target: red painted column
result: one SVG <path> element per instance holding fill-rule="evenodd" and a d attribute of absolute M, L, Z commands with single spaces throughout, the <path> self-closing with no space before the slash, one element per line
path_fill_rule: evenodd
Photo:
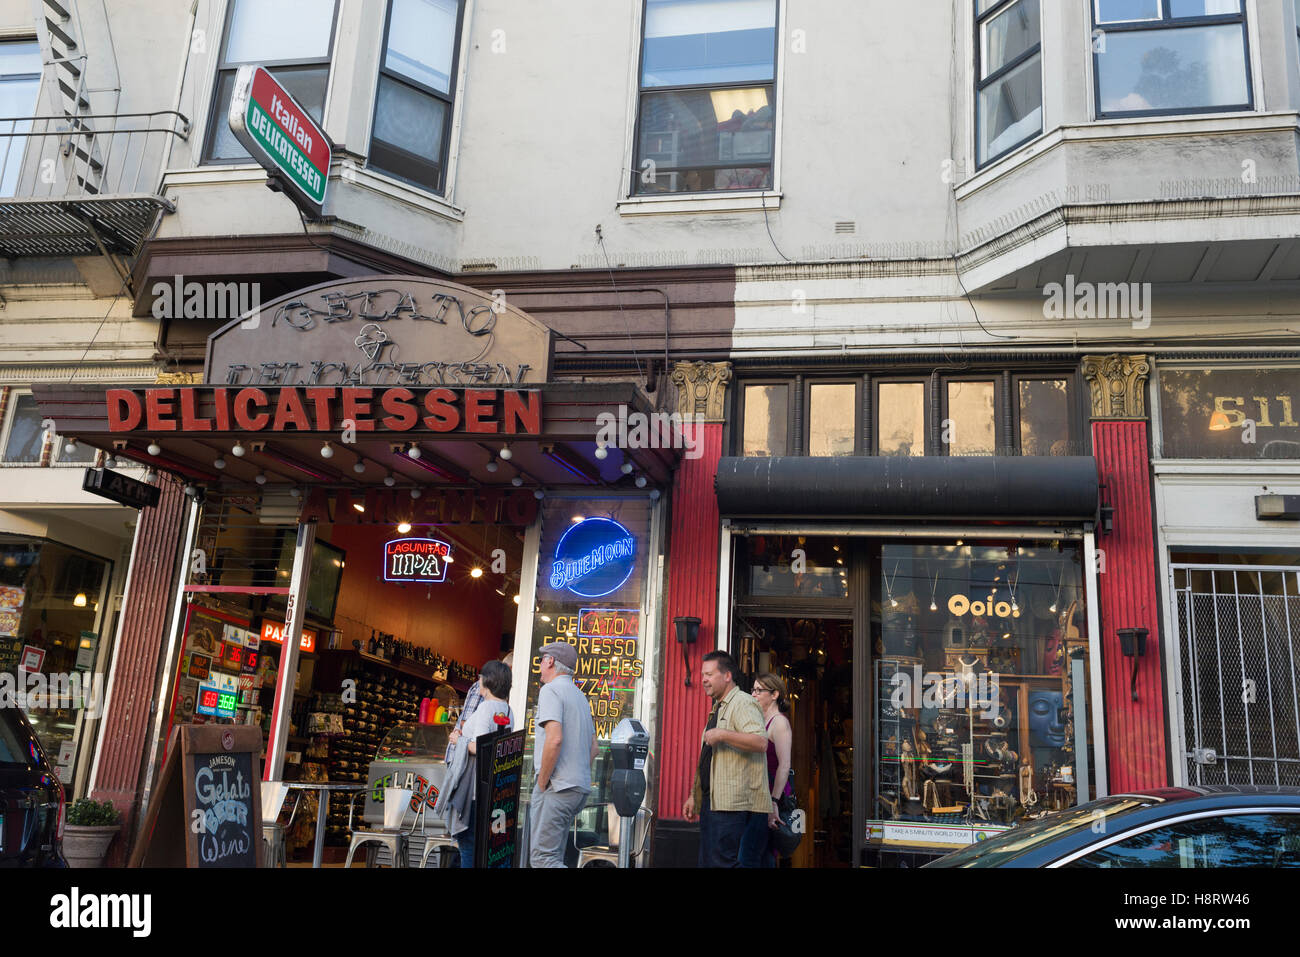
<path fill-rule="evenodd" d="M 98 770 L 89 795 L 96 800 L 111 800 L 123 815 L 122 837 L 114 841 L 107 866 L 122 866 L 126 860 L 128 836 L 134 833 L 141 765 L 147 745 L 150 713 L 156 688 L 158 666 L 163 652 L 187 501 L 180 481 L 170 476 L 159 478 L 160 497 L 157 506 L 140 510 L 133 564 L 117 636 L 118 650 L 113 674 L 109 676 L 113 694 L 99 727 L 101 746 Z M 168 707 L 171 702 L 159 702 L 158 707 Z"/>
<path fill-rule="evenodd" d="M 714 484 L 722 448 L 726 388 L 731 376 L 730 363 L 680 363 L 672 376 L 679 394 L 678 411 L 685 416 L 697 416 L 694 424 L 684 426 L 684 431 L 695 440 L 697 457 L 683 459 L 675 475 L 672 493 L 662 655 L 662 698 L 659 723 L 658 815 L 661 819 L 681 820 L 681 810 L 693 783 L 700 739 L 708 713 L 708 702 L 698 680 L 703 655 L 717 647 L 720 521 Z M 689 647 L 689 665 L 685 664 L 673 621 L 674 617 L 698 617 L 701 621 L 697 643 Z M 689 673 L 691 686 L 684 683 Z"/>
<path fill-rule="evenodd" d="M 1093 643 L 1101 649 L 1109 792 L 1168 786 L 1168 715 L 1160 651 L 1160 618 L 1157 593 L 1148 424 L 1144 410 L 1145 382 L 1150 367 L 1143 356 L 1113 356 L 1084 360 L 1084 370 L 1093 387 L 1093 450 L 1107 502 L 1114 508 L 1112 533 L 1098 534 L 1099 564 L 1098 582 L 1101 634 Z M 1135 701 L 1131 689 L 1133 659 L 1122 656 L 1118 628 L 1148 628 L 1147 655 L 1139 659 Z"/>

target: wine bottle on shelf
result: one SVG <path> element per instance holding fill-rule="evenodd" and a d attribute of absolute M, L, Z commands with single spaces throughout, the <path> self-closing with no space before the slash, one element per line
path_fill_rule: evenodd
<path fill-rule="evenodd" d="M 376 654 L 378 645 L 377 646 L 376 633 L 372 628 L 372 633 L 369 641 L 367 645 L 367 652 L 372 655 Z"/>

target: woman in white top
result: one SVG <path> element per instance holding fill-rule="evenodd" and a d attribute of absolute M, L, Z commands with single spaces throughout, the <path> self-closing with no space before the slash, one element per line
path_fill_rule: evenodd
<path fill-rule="evenodd" d="M 502 715 L 508 730 L 514 730 L 513 714 L 507 702 L 512 682 L 512 673 L 510 668 L 500 661 L 489 661 L 484 665 L 480 678 L 481 701 L 465 724 L 462 732 L 470 756 L 477 756 L 476 738 L 497 731 L 502 725 L 495 719 Z M 460 856 L 460 866 L 464 868 L 474 868 L 475 849 L 476 819 L 472 798 L 469 809 L 463 820 L 468 828 L 452 835 L 457 839 Z M 477 775 L 477 768 L 473 764 L 464 773 Z M 476 777 L 470 777 L 470 788 Z"/>

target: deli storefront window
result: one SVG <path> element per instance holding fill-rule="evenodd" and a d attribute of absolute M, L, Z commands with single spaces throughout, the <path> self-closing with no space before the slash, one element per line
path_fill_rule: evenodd
<path fill-rule="evenodd" d="M 609 773 L 607 743 L 615 727 L 623 718 L 637 718 L 652 732 L 648 711 L 653 697 L 647 676 L 651 673 L 649 613 L 650 571 L 653 562 L 652 527 L 656 504 L 648 496 L 568 499 L 547 497 L 541 510 L 541 524 L 525 716 L 527 735 L 525 790 L 531 790 L 536 705 L 540 688 L 540 648 L 558 640 L 573 644 L 578 654 L 574 682 L 589 700 L 600 750 L 593 771 L 591 804 L 604 800 Z"/>
<path fill-rule="evenodd" d="M 1088 648 L 1080 550 L 1070 543 L 958 543 L 945 544 L 884 544 L 881 550 L 879 640 L 875 669 L 874 813 L 868 815 L 868 838 L 879 843 L 930 846 L 962 845 L 1019 822 L 1077 804 L 1081 779 L 1088 778 L 1087 663 Z"/>
<path fill-rule="evenodd" d="M 64 785 L 73 788 L 84 717 L 96 718 L 103 702 L 104 676 L 95 673 L 99 635 L 112 563 L 57 543 L 15 536 L 0 536 L 0 706 L 21 706 Z"/>

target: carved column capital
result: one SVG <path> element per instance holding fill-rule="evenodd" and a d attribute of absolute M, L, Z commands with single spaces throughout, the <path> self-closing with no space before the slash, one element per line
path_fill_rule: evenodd
<path fill-rule="evenodd" d="M 670 378 L 677 390 L 677 403 L 676 410 L 682 417 L 702 415 L 705 422 L 719 423 L 724 421 L 725 415 L 727 387 L 732 378 L 732 365 L 728 362 L 698 362 L 677 362 Z"/>
<path fill-rule="evenodd" d="M 1144 420 L 1148 417 L 1145 405 L 1145 386 L 1152 367 L 1146 355 L 1113 354 L 1105 356 L 1084 356 L 1081 369 L 1089 384 L 1091 395 L 1091 419 L 1096 420 Z"/>
<path fill-rule="evenodd" d="M 203 376 L 202 372 L 159 372 L 155 380 L 155 384 L 178 385 L 195 385 L 202 384 Z"/>

